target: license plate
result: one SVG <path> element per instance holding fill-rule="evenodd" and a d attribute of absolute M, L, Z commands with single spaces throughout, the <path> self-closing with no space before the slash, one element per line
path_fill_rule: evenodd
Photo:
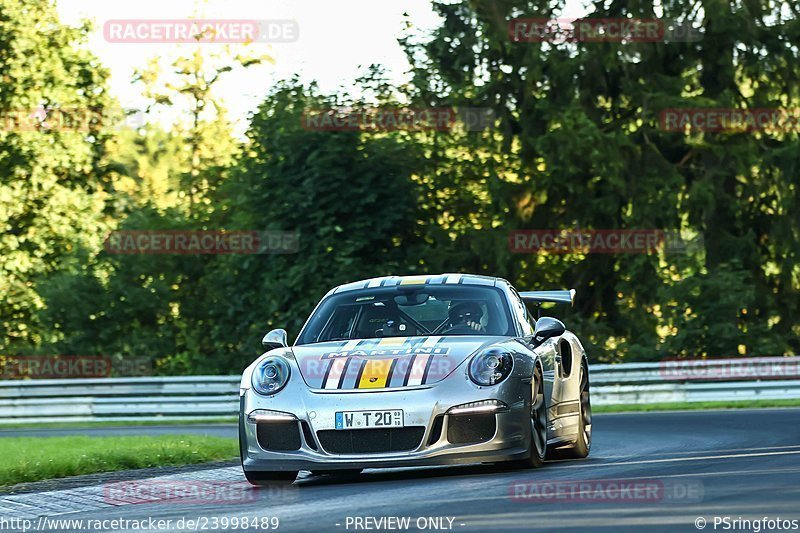
<path fill-rule="evenodd" d="M 404 417 L 403 410 L 396 409 L 394 410 L 343 411 L 345 412 L 335 412 L 335 429 L 340 430 L 357 429 L 399 427 L 404 427 Z"/>

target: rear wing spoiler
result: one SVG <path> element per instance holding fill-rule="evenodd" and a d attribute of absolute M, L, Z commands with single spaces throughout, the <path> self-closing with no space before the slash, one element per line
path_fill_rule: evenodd
<path fill-rule="evenodd" d="M 520 292 L 520 297 L 526 302 L 539 303 L 563 303 L 573 305 L 576 292 L 574 288 L 569 290 L 537 291 Z"/>

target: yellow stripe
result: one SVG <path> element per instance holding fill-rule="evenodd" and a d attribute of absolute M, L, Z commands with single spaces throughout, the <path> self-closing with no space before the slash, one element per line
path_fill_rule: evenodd
<path fill-rule="evenodd" d="M 393 360 L 391 359 L 375 359 L 368 360 L 366 364 L 357 388 L 385 388 L 389 370 Z"/>
<path fill-rule="evenodd" d="M 428 280 L 429 276 L 410 276 L 408 277 L 404 277 L 401 281 L 400 285 L 426 284 Z"/>
<path fill-rule="evenodd" d="M 407 337 L 388 337 L 386 338 L 382 338 L 376 346 L 380 348 L 385 347 L 392 347 L 401 346 L 407 341 Z"/>

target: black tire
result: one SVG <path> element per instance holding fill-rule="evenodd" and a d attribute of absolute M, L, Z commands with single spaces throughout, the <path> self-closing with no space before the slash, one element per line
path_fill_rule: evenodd
<path fill-rule="evenodd" d="M 532 433 L 530 442 L 529 455 L 526 459 L 520 460 L 515 464 L 520 468 L 538 468 L 542 466 L 547 458 L 547 434 L 548 416 L 544 390 L 544 384 L 543 375 L 541 369 L 537 366 L 534 372 L 532 383 L 531 411 L 530 415 L 531 429 Z"/>
<path fill-rule="evenodd" d="M 581 365 L 579 401 L 579 415 L 578 434 L 575 443 L 571 446 L 564 448 L 557 449 L 551 454 L 553 458 L 562 459 L 580 459 L 585 458 L 589 455 L 591 447 L 592 423 L 592 416 L 590 398 L 590 389 L 588 368 L 584 361 Z"/>

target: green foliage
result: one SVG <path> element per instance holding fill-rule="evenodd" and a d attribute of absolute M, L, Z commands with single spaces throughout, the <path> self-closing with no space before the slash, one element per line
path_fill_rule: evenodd
<path fill-rule="evenodd" d="M 502 276 L 524 290 L 573 287 L 579 291 L 575 309 L 555 311 L 583 338 L 592 361 L 623 361 L 683 357 L 785 354 L 800 350 L 800 230 L 798 184 L 800 153 L 797 132 L 669 132 L 658 125 L 661 109 L 703 107 L 800 108 L 797 14 L 783 2 L 746 2 L 662 2 L 663 13 L 641 0 L 593 4 L 593 17 L 673 18 L 702 28 L 702 40 L 683 43 L 513 43 L 508 36 L 508 19 L 557 15 L 561 3 L 547 0 L 474 0 L 433 3 L 443 22 L 429 35 L 406 34 L 401 40 L 412 67 L 408 86 L 388 83 L 380 67 L 372 65 L 350 93 L 327 94 L 291 79 L 272 88 L 252 118 L 245 140 L 234 139 L 223 103 L 215 99 L 213 87 L 226 72 L 268 60 L 243 54 L 206 56 L 197 50 L 166 66 L 155 60 L 136 77 L 153 108 L 188 109 L 188 117 L 168 132 L 152 124 L 135 130 L 73 132 L 0 130 L 0 219 L 4 227 L 0 265 L 2 348 L 11 353 L 68 353 L 151 357 L 160 373 L 237 373 L 260 352 L 259 339 L 267 329 L 283 326 L 295 336 L 316 302 L 335 284 L 379 275 L 464 271 Z M 113 105 L 105 90 L 106 72 L 83 47 L 87 29 L 60 26 L 50 2 L 0 0 L 0 106 L 7 111 L 48 105 L 103 108 Z M 300 233 L 300 253 L 283 255 L 114 255 L 101 248 L 109 230 L 280 230 Z M 301 125 L 304 111 L 343 105 L 405 105 L 416 107 L 468 106 L 494 109 L 497 120 L 483 131 L 408 132 L 313 131 Z M 660 229 L 703 238 L 683 253 L 522 255 L 508 250 L 511 229 Z"/>
<path fill-rule="evenodd" d="M 702 11 L 687 3 L 663 2 L 663 13 L 655 14 L 650 2 L 596 3 L 590 17 L 664 18 L 691 22 L 705 33 L 702 40 L 690 43 L 633 43 L 611 42 L 513 43 L 507 35 L 508 21 L 516 17 L 542 17 L 553 12 L 556 3 L 542 0 L 434 2 L 443 22 L 430 39 L 404 39 L 414 69 L 412 97 L 424 101 L 446 97 L 453 104 L 490 106 L 499 112 L 495 131 L 478 139 L 453 140 L 464 151 L 486 151 L 486 187 L 493 202 L 458 210 L 460 215 L 484 212 L 487 219 L 500 220 L 504 230 L 519 228 L 657 228 L 703 235 L 705 246 L 689 253 L 645 256 L 606 255 L 527 257 L 488 256 L 481 269 L 507 277 L 526 288 L 557 286 L 578 288 L 578 328 L 588 340 L 591 358 L 612 361 L 680 356 L 796 353 L 799 327 L 797 257 L 800 252 L 796 163 L 800 152 L 797 133 L 670 133 L 658 127 L 659 110 L 671 107 L 796 107 L 799 100 L 796 80 L 800 78 L 797 48 L 779 44 L 798 41 L 798 26 L 784 3 L 750 2 L 747 9 L 725 2 L 701 2 Z M 454 179 L 468 190 L 471 162 L 443 157 L 440 165 L 458 169 L 433 183 L 433 189 L 448 188 Z M 455 241 L 471 236 L 472 229 L 456 230 Z"/>
<path fill-rule="evenodd" d="M 199 276 L 203 265 L 195 255 L 114 254 L 104 250 L 94 256 L 79 276 L 68 274 L 53 276 L 41 284 L 41 293 L 48 305 L 39 315 L 43 323 L 49 324 L 61 335 L 48 346 L 50 353 L 122 355 L 155 359 L 175 353 L 180 337 L 180 317 L 181 289 L 189 278 Z M 170 230 L 192 229 L 191 225 L 182 214 L 171 211 L 160 213 L 151 208 L 142 208 L 127 217 L 117 231 Z"/>
<path fill-rule="evenodd" d="M 0 244 L 3 251 L 0 255 L 0 350 L 9 353 L 25 352 L 47 340 L 52 334 L 48 324 L 39 323 L 36 311 L 47 306 L 36 288 L 40 280 L 58 273 L 78 273 L 87 254 L 74 252 L 85 249 L 90 255 L 98 250 L 107 224 L 104 216 L 105 196 L 102 186 L 103 177 L 98 165 L 102 156 L 103 134 L 95 124 L 85 131 L 61 131 L 56 127 L 28 125 L 27 118 L 38 110 L 42 113 L 51 108 L 101 112 L 111 103 L 105 89 L 106 71 L 83 46 L 89 27 L 72 28 L 59 25 L 53 3 L 34 0 L 1 0 L 0 5 L 0 110 L 4 120 L 0 132 Z"/>
<path fill-rule="evenodd" d="M 409 245 L 415 241 L 416 200 L 410 174 L 417 165 L 417 149 L 394 136 L 374 137 L 354 132 L 318 132 L 302 128 L 301 118 L 304 110 L 329 107 L 331 103 L 312 91 L 306 95 L 300 86 L 291 83 L 277 86 L 253 118 L 246 153 L 214 195 L 218 209 L 212 219 L 216 226 L 230 229 L 299 231 L 300 253 L 288 255 L 217 256 L 207 267 L 203 276 L 182 305 L 182 318 L 192 325 L 183 355 L 189 367 L 201 371 L 239 372 L 260 351 L 259 339 L 268 328 L 283 327 L 296 334 L 315 304 L 332 286 L 359 277 L 384 275 L 388 272 L 404 273 L 415 269 L 409 258 Z"/>

